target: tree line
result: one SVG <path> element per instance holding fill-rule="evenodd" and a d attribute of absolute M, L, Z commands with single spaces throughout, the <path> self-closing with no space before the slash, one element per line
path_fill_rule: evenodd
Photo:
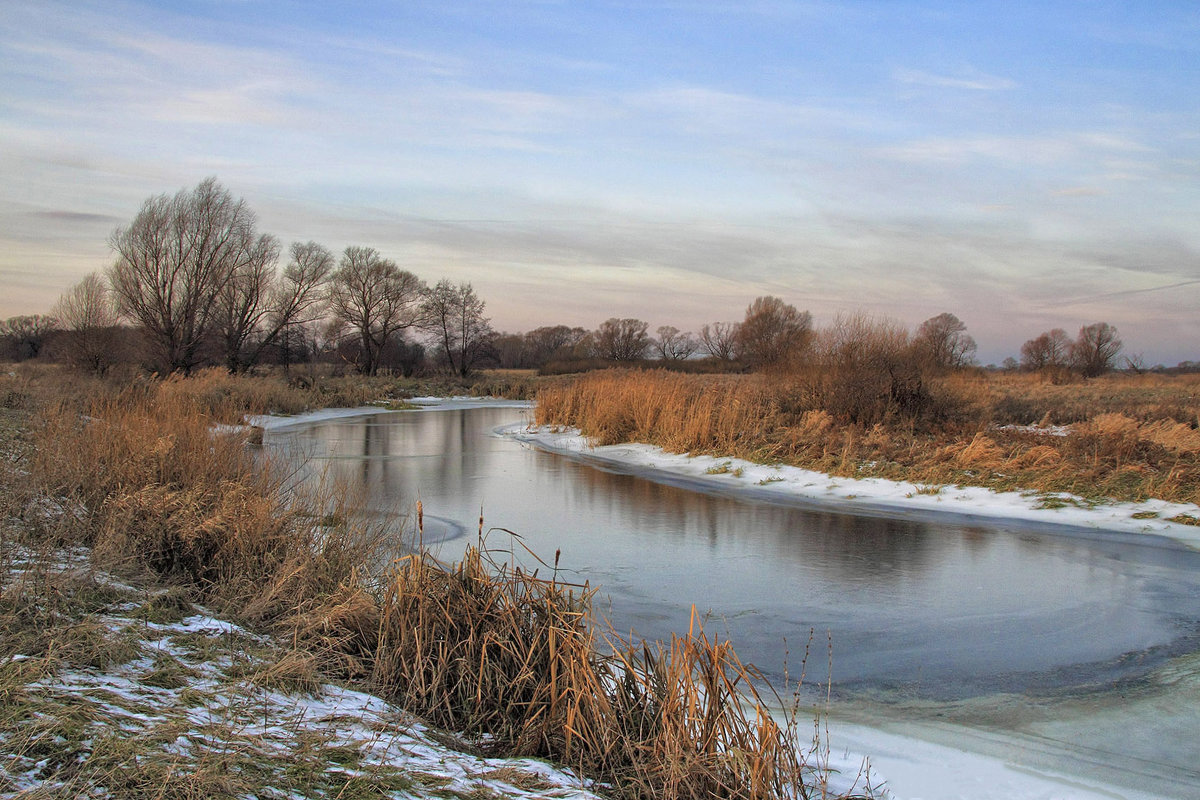
<path fill-rule="evenodd" d="M 121 323 L 132 323 L 145 365 L 165 373 L 188 373 L 203 365 L 222 364 L 232 372 L 244 372 L 268 358 L 286 364 L 332 353 L 370 376 L 386 365 L 409 372 L 425 360 L 428 345 L 437 364 L 464 376 L 481 363 L 494 335 L 484 305 L 470 284 L 442 280 L 431 286 L 370 247 L 350 246 L 338 257 L 314 241 L 291 243 L 281 270 L 282 246 L 276 237 L 258 231 L 256 214 L 211 177 L 192 189 L 148 198 L 130 224 L 116 228 L 108 240 L 116 259 L 106 271 L 89 275 L 61 296 L 52 317 L 40 322 L 43 330 L 58 328 L 67 360 L 102 373 L 130 339 Z"/>
<path fill-rule="evenodd" d="M 973 365 L 977 345 L 960 319 L 949 312 L 927 319 L 910 333 L 891 321 L 841 318 L 823 330 L 814 329 L 812 314 L 771 295 L 754 299 L 740 321 L 706 323 L 695 333 L 664 324 L 651 333 L 649 323 L 635 318 L 608 318 L 594 330 L 562 325 L 541 327 L 524 333 L 496 333 L 485 315 L 485 305 L 470 284 L 441 280 L 431 286 L 369 246 L 349 246 L 338 256 L 314 241 L 291 243 L 285 255 L 277 237 L 257 231 L 257 217 L 247 205 L 210 177 L 194 188 L 148 198 L 130 223 L 115 229 L 108 240 L 116 258 L 107 270 L 89 275 L 62 295 L 52 314 L 15 317 L 0 323 L 0 345 L 12 361 L 40 357 L 47 341 L 55 341 L 57 355 L 85 369 L 100 373 L 132 351 L 144 365 L 162 372 L 186 372 L 216 363 L 238 373 L 265 362 L 287 364 L 323 358 L 341 360 L 367 376 L 388 368 L 408 374 L 430 365 L 464 376 L 483 365 L 565 372 L 618 363 L 646 361 L 733 371 L 790 368 L 827 362 L 832 349 L 853 360 L 867 345 L 845 341 L 850 328 L 861 338 L 888 341 L 894 359 L 944 371 Z M 1101 321 L 1082 327 L 1074 340 L 1058 327 L 1025 342 L 1018 359 L 1006 359 L 1006 369 L 1074 371 L 1090 378 L 1118 367 L 1122 344 L 1115 327 Z M 1127 357 L 1125 367 L 1141 370 L 1141 358 Z"/>

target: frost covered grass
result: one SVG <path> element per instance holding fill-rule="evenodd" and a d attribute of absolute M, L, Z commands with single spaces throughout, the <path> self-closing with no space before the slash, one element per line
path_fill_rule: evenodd
<path fill-rule="evenodd" d="M 237 625 L 222 622 L 172 589 L 139 590 L 91 567 L 85 550 L 35 552 L 9 547 L 0 616 L 7 634 L 0 645 L 0 794 L 19 797 L 223 798 L 270 797 L 590 798 L 577 777 L 537 760 L 484 757 L 375 696 L 324 682 L 309 668 L 296 668 L 305 656 Z"/>
<path fill-rule="evenodd" d="M 1193 376 L 1115 376 L 1063 386 L 1024 376 L 953 375 L 929 380 L 930 412 L 922 416 L 905 415 L 900 407 L 889 412 L 885 401 L 870 424 L 853 421 L 838 404 L 827 408 L 819 400 L 834 396 L 813 391 L 812 375 L 694 376 L 660 372 L 605 372 L 587 376 L 571 384 L 546 387 L 538 394 L 536 418 L 538 425 L 576 427 L 596 445 L 638 442 L 659 446 L 670 452 L 739 457 L 754 462 L 788 464 L 835 476 L 886 479 L 925 486 L 978 486 L 1002 491 L 1029 490 L 1049 494 L 1067 493 L 1084 498 L 1141 501 L 1154 498 L 1177 503 L 1200 504 L 1200 380 Z"/>
<path fill-rule="evenodd" d="M 38 409 L 30 438 L 15 437 L 5 475 L 4 581 L 0 602 L 6 632 L 0 664 L 2 791 L 30 796 L 254 796 L 405 797 L 574 796 L 568 778 L 539 782 L 549 768 L 440 754 L 439 769 L 402 760 L 438 734 L 389 708 L 388 702 L 445 729 L 458 731 L 489 756 L 552 759 L 611 796 L 635 798 L 809 798 L 863 793 L 852 777 L 835 792 L 813 749 L 811 717 L 779 697 L 723 642 L 699 629 L 660 646 L 622 640 L 591 615 L 591 588 L 562 582 L 551 564 L 529 567 L 492 557 L 483 538 L 458 564 L 447 565 L 355 516 L 355 500 L 336 489 L 308 496 L 239 434 L 213 434 L 224 413 L 211 398 L 212 376 L 199 376 L 194 397 L 188 379 L 139 383 L 83 401 L 75 396 Z M 328 697 L 352 697 L 353 710 L 329 709 Z M 480 785 L 461 777 L 477 770 L 492 777 Z"/>

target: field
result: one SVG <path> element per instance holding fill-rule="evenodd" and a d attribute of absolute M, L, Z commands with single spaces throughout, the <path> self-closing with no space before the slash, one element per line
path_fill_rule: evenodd
<path fill-rule="evenodd" d="M 1152 498 L 1200 504 L 1200 376 L 1111 376 L 1058 384 L 1032 375 L 955 374 L 924 382 L 920 414 L 909 414 L 866 386 L 847 392 L 829 386 L 825 375 L 700 376 L 661 372 L 594 372 L 572 384 L 544 387 L 537 396 L 537 423 L 577 427 L 600 445 L 637 440 L 675 452 L 733 456 L 766 463 L 785 463 L 841 476 L 886 478 L 928 485 L 968 485 L 1077 495 L 1090 499 L 1142 500 Z"/>

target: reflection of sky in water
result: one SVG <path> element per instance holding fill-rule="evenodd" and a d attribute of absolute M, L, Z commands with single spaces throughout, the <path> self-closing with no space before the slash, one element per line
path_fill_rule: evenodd
<path fill-rule="evenodd" d="M 514 530 L 544 559 L 560 548 L 567 577 L 599 584 L 612 604 L 601 607 L 618 629 L 658 638 L 687 628 L 692 604 L 712 617 L 708 630 L 731 635 L 741 656 L 774 675 L 782 671 L 786 645 L 794 672 L 812 629 L 818 654 L 809 662 L 809 680 L 821 680 L 828 660 L 825 636 L 832 630 L 836 689 L 892 690 L 917 697 L 954 697 L 993 691 L 1079 686 L 1144 673 L 1171 653 L 1193 645 L 1200 611 L 1200 554 L 1086 539 L 824 513 L 709 496 L 598 469 L 491 435 L 494 427 L 522 420 L 522 410 L 489 408 L 393 414 L 326 422 L 282 436 L 315 458 L 311 465 L 367 487 L 373 502 L 386 507 L 422 500 L 426 514 L 473 537 L 481 507 L 486 525 Z M 441 543 L 441 556 L 452 557 L 469 539 L 461 536 Z M 493 534 L 492 546 L 507 547 L 503 534 Z"/>

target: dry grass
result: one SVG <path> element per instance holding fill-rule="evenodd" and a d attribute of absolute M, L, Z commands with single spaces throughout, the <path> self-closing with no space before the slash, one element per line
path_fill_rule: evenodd
<path fill-rule="evenodd" d="M 837 410 L 812 405 L 821 398 L 808 391 L 813 376 L 694 376 L 657 372 L 608 372 L 590 375 L 571 384 L 544 388 L 538 397 L 537 423 L 577 427 L 600 444 L 639 440 L 673 451 L 741 457 L 767 463 L 788 463 L 842 476 L 890 478 L 926 485 L 962 484 L 1139 500 L 1154 498 L 1200 504 L 1200 432 L 1196 415 L 1200 405 L 1200 377 L 1114 376 L 1064 386 L 1027 376 L 953 375 L 925 380 L 936 414 L 922 419 L 895 413 L 874 414 L 870 423 L 855 423 Z M 1069 436 L 1052 436 L 1030 424 L 1050 425 L 1073 421 Z"/>
<path fill-rule="evenodd" d="M 699 626 L 662 648 L 622 640 L 590 615 L 591 590 L 490 560 L 483 549 L 471 548 L 462 562 L 449 568 L 420 553 L 402 560 L 389 578 L 382 603 L 373 682 L 386 695 L 439 724 L 477 736 L 487 734 L 503 752 L 552 758 L 610 786 L 616 795 L 634 798 L 775 798 L 815 796 L 821 792 L 805 761 L 806 743 L 795 724 L 778 724 L 768 709 L 782 705 L 777 696 L 765 701 L 757 692 L 763 676 L 740 662 L 728 643 L 706 636 Z"/>

